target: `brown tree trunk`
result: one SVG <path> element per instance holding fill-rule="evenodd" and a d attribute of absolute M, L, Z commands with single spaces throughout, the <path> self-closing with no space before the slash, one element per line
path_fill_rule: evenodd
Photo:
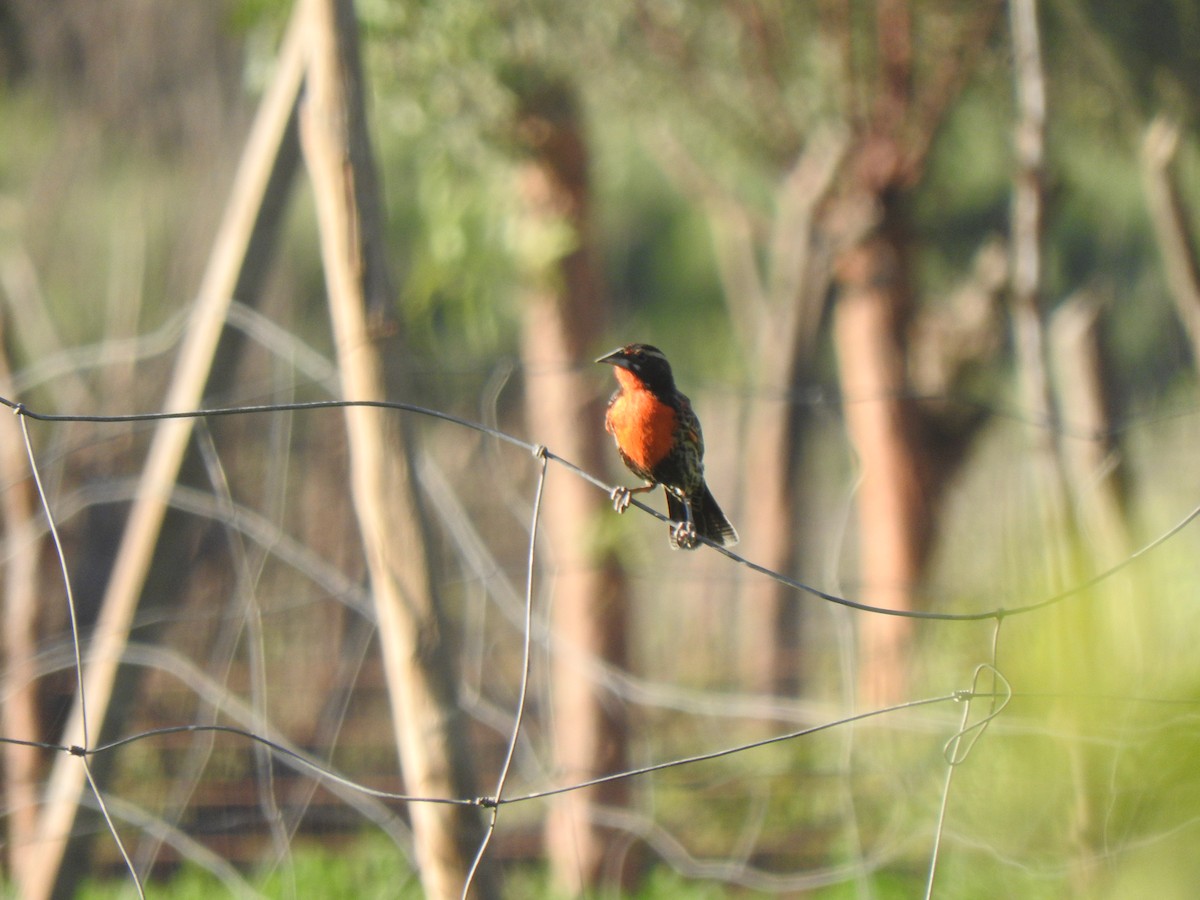
<path fill-rule="evenodd" d="M 763 407 L 759 415 L 752 415 L 747 432 L 752 438 L 745 444 L 749 520 L 740 528 L 745 544 L 740 551 L 772 571 L 794 574 L 797 562 L 798 540 L 795 527 L 796 488 L 793 461 L 799 436 L 794 406 L 786 401 Z M 744 587 L 740 601 L 739 629 L 743 679 L 749 689 L 770 694 L 793 695 L 799 687 L 799 666 L 796 654 L 799 635 L 799 604 L 794 590 L 772 579 L 760 579 Z"/>
<path fill-rule="evenodd" d="M 904 213 L 904 195 L 921 177 L 929 147 L 945 112 L 974 65 L 970 52 L 951 59 L 928 85 L 914 79 L 913 4 L 908 0 L 876 0 L 875 13 L 877 71 L 851 171 L 851 182 L 840 202 L 832 206 L 827 222 L 841 247 L 835 266 L 837 293 L 834 326 L 848 432 L 859 458 L 861 477 L 857 498 L 862 599 L 873 605 L 902 611 L 914 608 L 914 589 L 925 568 L 934 532 L 933 516 L 939 496 L 979 421 L 955 422 L 931 408 L 922 408 L 913 395 L 908 356 L 915 309 L 907 257 L 910 238 Z M 912 629 L 910 618 L 874 615 L 860 619 L 859 695 L 875 705 L 897 701 L 905 695 L 908 677 L 907 652 Z M 981 47 L 992 29 L 999 3 L 979 4 L 962 33 L 962 49 Z"/>
<path fill-rule="evenodd" d="M 913 589 L 921 573 L 931 534 L 929 498 L 924 478 L 925 464 L 918 414 L 907 387 L 906 342 L 909 303 L 900 243 L 894 235 L 881 230 L 844 254 L 837 273 L 839 289 L 835 312 L 835 333 L 847 428 L 862 472 L 857 494 L 859 566 L 863 581 L 859 599 L 876 606 L 902 610 L 913 609 Z M 869 704 L 886 704 L 901 698 L 906 691 L 908 667 L 905 655 L 911 633 L 911 619 L 872 615 L 860 623 L 860 696 Z"/>
<path fill-rule="evenodd" d="M 604 471 L 610 459 L 610 440 L 603 430 L 603 408 L 595 389 L 604 372 L 590 365 L 599 331 L 602 292 L 592 261 L 588 222 L 589 194 L 586 145 L 570 91 L 562 86 L 542 86 L 528 92 L 518 130 L 533 158 L 522 169 L 520 185 L 527 217 L 525 225 L 544 237 L 566 227 L 574 239 L 573 249 L 559 259 L 532 266 L 525 304 L 522 352 L 526 377 L 526 406 L 530 433 L 539 441 L 592 472 Z M 591 537 L 596 519 L 608 512 L 605 496 L 583 480 L 552 471 L 543 503 L 545 551 L 553 580 L 551 621 L 553 634 L 552 715 L 556 769 L 566 782 L 582 781 L 625 767 L 627 728 L 623 706 L 603 693 L 586 659 L 597 659 L 625 667 L 628 606 L 626 580 L 613 552 L 596 550 Z M 596 808 L 627 803 L 626 782 L 620 781 L 562 795 L 553 802 L 544 832 L 554 877 L 561 887 L 575 896 L 597 885 L 612 854 L 615 834 L 601 826 Z"/>
<path fill-rule="evenodd" d="M 836 262 L 837 295 L 834 326 L 847 429 L 858 458 L 861 474 L 857 493 L 859 565 L 862 581 L 860 599 L 872 605 L 897 610 L 913 609 L 915 588 L 929 544 L 931 513 L 918 412 L 908 392 L 907 340 L 913 305 L 906 257 L 908 234 L 900 213 L 901 193 L 912 178 L 920 157 L 910 159 L 904 129 L 913 109 L 911 8 L 907 0 L 878 0 L 875 11 L 879 80 L 867 129 L 852 168 L 857 182 L 845 208 L 859 214 L 877 207 L 879 221 L 850 242 Z M 907 655 L 912 630 L 911 619 L 873 614 L 859 619 L 859 698 L 871 705 L 886 705 L 906 696 L 909 671 Z"/>

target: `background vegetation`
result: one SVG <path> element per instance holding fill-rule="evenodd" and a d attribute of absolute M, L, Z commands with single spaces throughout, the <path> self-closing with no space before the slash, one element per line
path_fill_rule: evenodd
<path fill-rule="evenodd" d="M 629 483 L 599 426 L 612 377 L 589 360 L 627 340 L 663 347 L 704 421 L 709 482 L 741 533 L 745 558 L 834 595 L 921 614 L 978 614 L 1070 595 L 1037 611 L 970 622 L 881 618 L 828 603 L 709 551 L 670 553 L 663 523 L 635 511 L 616 519 L 602 492 L 552 463 L 534 553 L 531 682 L 506 797 L 527 794 L 839 722 L 826 730 L 628 779 L 615 788 L 504 805 L 487 855 L 506 894 L 916 896 L 932 876 L 935 896 L 1188 896 L 1196 883 L 1197 828 L 1194 524 L 1170 531 L 1196 508 L 1196 389 L 1200 280 L 1192 237 L 1200 187 L 1195 121 L 1200 15 L 1184 1 L 1047 0 L 1035 5 L 1039 58 L 1023 56 L 1015 18 L 1033 3 L 920 1 L 358 2 L 369 131 L 383 199 L 394 345 L 385 343 L 388 396 L 542 443 L 607 483 Z M 0 1 L 0 288 L 4 396 L 41 412 L 112 416 L 161 409 L 257 103 L 275 73 L 291 2 Z M 363 786 L 408 793 L 349 472 L 353 450 L 339 410 L 259 413 L 198 423 L 153 578 L 141 597 L 104 740 L 190 722 L 233 724 L 287 743 Z M 306 896 L 421 894 L 410 805 L 341 794 L 234 734 L 160 734 L 96 757 L 96 775 L 148 894 Z M 445 616 L 449 673 L 478 797 L 491 791 L 513 731 L 525 631 L 522 604 L 537 465 L 523 450 L 450 422 L 404 414 L 435 600 Z M 342 396 L 312 182 L 297 176 L 261 283 L 235 302 L 204 405 L 272 404 Z M 62 580 L 15 429 L 5 452 L 5 738 L 60 743 L 77 682 Z M 151 423 L 29 422 L 32 446 L 61 535 L 87 649 L 153 430 Z M 35 816 L 57 752 L 4 759 L 9 882 L 37 852 Z M 82 813 L 58 895 L 133 889 L 107 828 Z M 24 566 L 35 589 L 34 653 L 19 656 L 14 593 Z M 1044 128 L 1019 84 L 1030 76 L 1044 88 Z M 35 719 L 21 723 L 13 697 L 31 689 Z"/>

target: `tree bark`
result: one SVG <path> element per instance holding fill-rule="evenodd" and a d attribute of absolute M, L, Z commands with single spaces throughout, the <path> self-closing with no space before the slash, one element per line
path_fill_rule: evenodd
<path fill-rule="evenodd" d="M 604 408 L 595 390 L 603 371 L 590 365 L 604 309 L 603 292 L 592 259 L 587 147 L 571 89 L 558 83 L 527 88 L 517 129 L 531 157 L 519 174 L 521 194 L 534 245 L 553 234 L 571 236 L 565 254 L 531 261 L 524 310 L 522 354 L 526 376 L 525 398 L 529 429 L 536 439 L 590 471 L 603 471 L 612 458 L 611 441 L 603 429 Z M 597 550 L 593 536 L 596 520 L 610 510 L 604 496 L 579 478 L 552 476 L 542 504 L 546 550 L 553 582 L 551 622 L 554 637 L 552 723 L 556 769 L 567 781 L 581 781 L 622 769 L 627 761 L 627 723 L 623 707 L 597 684 L 591 667 L 581 664 L 580 659 L 603 660 L 622 668 L 626 665 L 627 583 L 613 550 Z M 625 781 L 619 781 L 562 795 L 552 803 L 545 830 L 547 850 L 556 882 L 573 896 L 597 887 L 613 854 L 616 835 L 599 824 L 596 807 L 625 805 L 629 793 Z M 626 867 L 620 874 L 629 879 L 635 874 Z"/>
<path fill-rule="evenodd" d="M 980 421 L 916 398 L 910 357 L 917 318 L 908 259 L 912 239 L 905 209 L 906 195 L 921 177 L 936 131 L 975 62 L 968 52 L 944 61 L 932 85 L 919 88 L 914 78 L 913 5 L 909 0 L 879 0 L 875 7 L 877 72 L 851 166 L 848 186 L 826 221 L 840 250 L 835 265 L 836 296 L 834 326 L 847 429 L 859 461 L 861 477 L 857 495 L 860 592 L 866 602 L 891 609 L 910 610 L 933 543 L 938 502 Z M 866 616 L 859 623 L 859 695 L 866 702 L 877 705 L 900 701 L 907 690 L 912 619 L 889 616 Z M 962 47 L 979 50 L 991 31 L 999 3 L 978 4 L 964 23 Z M 980 357 L 986 357 L 995 343 L 983 340 Z M 961 358 L 950 366 L 961 374 L 966 361 Z"/>
<path fill-rule="evenodd" d="M 424 518 L 413 477 L 410 437 L 397 414 L 375 408 L 353 407 L 346 409 L 352 492 L 370 575 L 399 754 L 408 794 L 434 798 L 469 798 L 475 795 L 469 764 L 467 734 L 457 702 L 452 646 L 431 574 Z M 391 307 L 391 289 L 384 258 L 381 207 L 366 126 L 354 11 L 351 0 L 305 0 L 309 45 L 307 90 L 301 118 L 302 147 L 313 184 L 330 308 L 344 397 L 362 401 L 385 400 L 384 369 L 379 346 L 372 338 L 369 318 Z M 476 810 L 460 805 L 415 802 L 409 806 L 421 879 L 427 898 L 459 898 L 484 831 Z M 477 897 L 499 896 L 495 869 L 485 860 L 474 881 Z"/>
<path fill-rule="evenodd" d="M 859 598 L 872 605 L 905 611 L 914 608 L 913 591 L 923 568 L 931 537 L 931 493 L 926 482 L 926 459 L 916 406 L 907 388 L 906 343 L 909 304 L 902 255 L 902 241 L 883 229 L 844 254 L 839 263 L 834 325 L 847 431 L 857 454 L 861 475 L 857 493 L 859 565 L 863 580 Z M 877 705 L 895 702 L 907 693 L 908 664 L 905 655 L 912 631 L 910 619 L 886 616 L 864 618 L 859 627 L 859 694 L 865 702 Z"/>

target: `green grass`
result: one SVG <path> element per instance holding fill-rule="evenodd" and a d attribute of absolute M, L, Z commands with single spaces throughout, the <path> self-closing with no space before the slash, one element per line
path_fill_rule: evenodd
<path fill-rule="evenodd" d="M 424 896 L 417 878 L 392 843 L 374 835 L 335 849 L 309 844 L 297 849 L 282 866 L 271 872 L 246 877 L 253 896 L 272 898 L 335 898 L 419 900 Z M 721 882 L 690 879 L 663 865 L 649 869 L 636 890 L 621 896 L 607 891 L 596 897 L 626 897 L 630 900 L 712 900 L 732 896 L 748 896 L 747 891 L 730 887 Z M 197 865 L 189 864 L 167 879 L 151 881 L 143 885 L 148 899 L 197 900 L 238 895 L 232 887 Z M 520 864 L 504 871 L 504 896 L 513 900 L 565 900 L 566 895 L 555 889 L 544 866 Z M 138 896 L 131 879 L 107 878 L 87 880 L 76 893 L 77 900 L 129 900 Z M 873 895 L 881 900 L 911 896 L 920 889 L 915 880 L 891 874 L 868 876 Z M 826 900 L 857 896 L 862 883 L 853 881 L 819 891 L 814 896 Z"/>
<path fill-rule="evenodd" d="M 268 871 L 247 875 L 246 880 L 255 895 L 270 898 L 320 898 L 353 897 L 362 899 L 389 898 L 396 900 L 420 900 L 423 896 L 419 882 L 403 856 L 392 843 L 377 835 L 332 848 L 310 843 L 299 846 L 280 866 Z M 194 864 L 187 864 L 168 879 L 151 881 L 143 886 L 148 898 L 170 898 L 174 900 L 206 900 L 213 897 L 236 896 L 235 889 L 212 873 Z M 137 896 L 131 879 L 107 878 L 102 880 L 88 879 L 76 894 L 78 900 L 123 900 Z"/>

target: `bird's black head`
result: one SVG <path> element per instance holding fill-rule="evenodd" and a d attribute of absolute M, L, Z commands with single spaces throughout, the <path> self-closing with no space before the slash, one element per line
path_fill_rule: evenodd
<path fill-rule="evenodd" d="M 604 363 L 629 372 L 644 384 L 647 389 L 664 398 L 671 398 L 675 392 L 675 384 L 670 366 L 663 352 L 657 348 L 647 344 L 634 343 L 623 346 L 597 359 L 596 363 Z"/>

